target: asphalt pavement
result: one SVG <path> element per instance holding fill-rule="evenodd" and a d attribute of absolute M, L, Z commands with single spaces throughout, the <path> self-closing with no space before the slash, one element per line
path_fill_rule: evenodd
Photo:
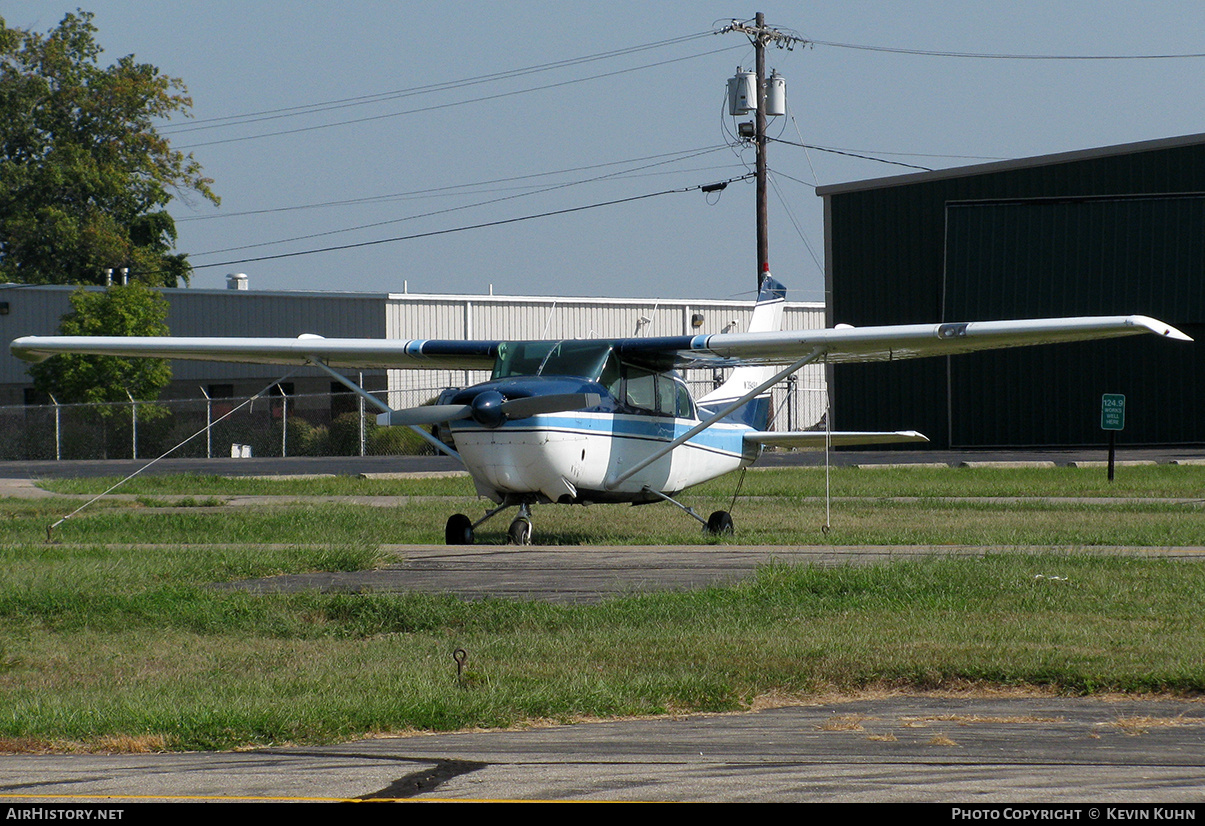
<path fill-rule="evenodd" d="M 695 715 L 365 740 L 327 747 L 261 749 L 236 754 L 8 755 L 0 763 L 0 799 L 8 803 L 101 802 L 108 806 L 149 801 L 236 801 L 443 800 L 779 802 L 923 802 L 967 805 L 1035 803 L 1051 806 L 1090 803 L 1150 813 L 1149 804 L 1190 804 L 1179 811 L 1194 811 L 1205 796 L 1205 703 L 1179 700 L 1000 696 L 895 696 L 835 699 L 732 715 Z M 1115 819 L 1099 811 L 1076 820 Z"/>

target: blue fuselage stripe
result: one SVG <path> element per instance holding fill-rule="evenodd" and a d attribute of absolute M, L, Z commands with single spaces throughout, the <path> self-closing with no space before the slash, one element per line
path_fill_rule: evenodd
<path fill-rule="evenodd" d="M 548 430 L 592 436 L 601 436 L 667 443 L 679 437 L 698 424 L 697 420 L 623 415 L 583 416 L 545 414 L 538 416 L 507 422 L 492 432 L 529 432 Z M 690 438 L 685 445 L 739 457 L 744 451 L 743 435 L 751 428 L 731 425 L 716 424 Z M 453 434 L 460 432 L 478 432 L 491 430 L 468 420 L 462 420 L 452 424 Z"/>

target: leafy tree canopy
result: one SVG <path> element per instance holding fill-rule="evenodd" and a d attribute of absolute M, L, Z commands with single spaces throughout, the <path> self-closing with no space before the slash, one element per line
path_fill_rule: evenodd
<path fill-rule="evenodd" d="M 67 14 L 59 25 L 44 35 L 7 26 L 0 17 L 0 279 L 21 283 L 103 284 L 106 269 L 128 267 L 132 278 L 165 287 L 188 281 L 191 268 L 185 255 L 173 253 L 177 229 L 165 209 L 174 193 L 194 192 L 217 204 L 218 200 L 193 157 L 171 149 L 168 141 L 157 133 L 155 123 L 174 114 L 187 115 L 192 103 L 181 81 L 161 74 L 157 68 L 126 55 L 110 66 L 101 67 L 91 12 Z"/>
<path fill-rule="evenodd" d="M 130 359 L 107 356 L 59 355 L 28 368 L 38 390 L 52 394 L 60 403 L 103 402 L 128 402 L 127 391 L 137 400 L 154 400 L 171 379 L 170 362 L 162 359 Z M 115 285 L 105 290 L 79 288 L 70 298 L 73 310 L 61 319 L 59 333 L 65 335 L 168 335 L 166 320 L 168 304 L 161 292 L 137 281 L 126 285 Z"/>

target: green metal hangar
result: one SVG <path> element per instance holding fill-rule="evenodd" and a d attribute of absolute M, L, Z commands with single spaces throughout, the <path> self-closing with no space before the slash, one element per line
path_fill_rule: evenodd
<path fill-rule="evenodd" d="M 1102 393 L 1126 395 L 1126 422 L 1119 443 L 1152 445 L 1205 443 L 1205 201 L 1205 135 L 1190 136 L 821 187 L 825 211 L 827 324 L 869 325 L 1063 316 L 1142 314 L 1165 320 L 1198 340 L 1188 344 L 1139 337 L 923 360 L 832 367 L 833 426 L 845 430 L 920 429 L 936 447 L 1074 446 L 1104 443 L 1099 419 Z"/>

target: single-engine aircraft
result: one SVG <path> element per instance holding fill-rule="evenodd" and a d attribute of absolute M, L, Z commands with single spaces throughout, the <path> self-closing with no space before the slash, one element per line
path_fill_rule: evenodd
<path fill-rule="evenodd" d="M 519 508 L 507 534 L 512 544 L 529 544 L 532 535 L 531 506 L 541 503 L 583 504 L 672 502 L 715 534 L 732 532 L 731 514 L 718 510 L 705 520 L 674 498 L 683 490 L 752 464 L 765 446 L 813 446 L 928 441 L 917 432 L 768 432 L 771 387 L 807 364 L 883 361 L 1150 333 L 1186 342 L 1192 339 L 1167 324 L 1142 315 L 927 324 L 780 331 L 786 288 L 765 274 L 747 332 L 641 338 L 508 341 L 330 339 L 310 334 L 287 338 L 88 337 L 24 337 L 11 342 L 14 355 L 32 362 L 67 353 L 271 364 L 315 365 L 381 409 L 379 424 L 412 427 L 446 453 L 459 459 L 471 475 L 478 493 L 496 503 L 477 521 L 458 513 L 448 519 L 444 536 L 449 545 L 471 544 L 479 526 L 507 508 Z M 434 404 L 395 410 L 365 391 L 334 368 L 493 370 L 490 380 L 470 387 L 444 391 Z M 695 400 L 677 370 L 702 367 L 734 367 L 722 386 Z"/>

